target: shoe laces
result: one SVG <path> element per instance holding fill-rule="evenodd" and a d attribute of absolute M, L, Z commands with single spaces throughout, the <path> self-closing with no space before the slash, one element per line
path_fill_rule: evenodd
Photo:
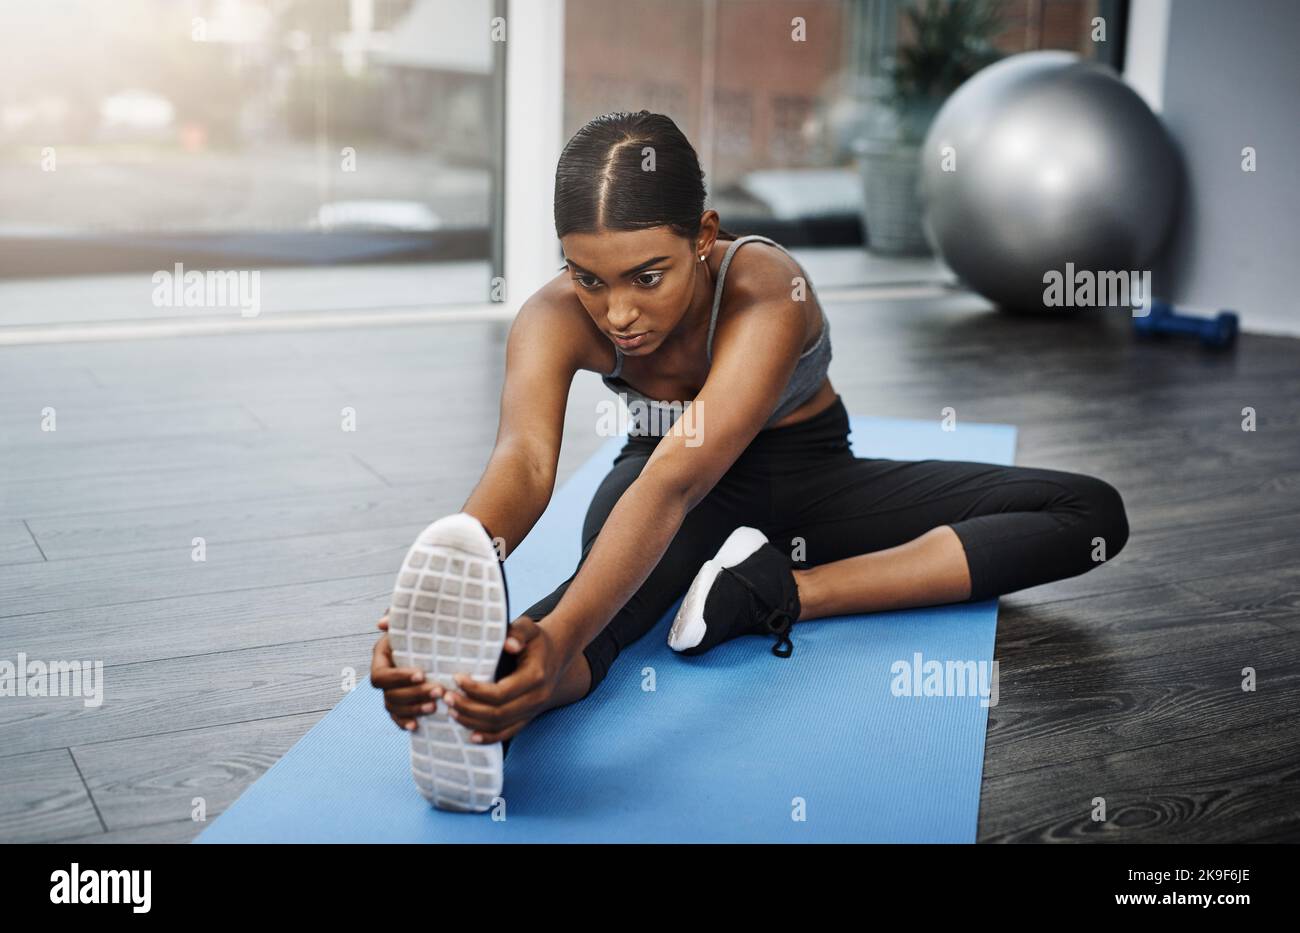
<path fill-rule="evenodd" d="M 764 619 L 764 625 L 768 632 L 776 637 L 776 642 L 772 647 L 772 653 L 779 657 L 786 658 L 791 657 L 793 646 L 789 633 L 794 621 L 791 614 L 779 608 L 771 610 Z"/>
<path fill-rule="evenodd" d="M 755 585 L 742 574 L 729 567 L 723 567 L 723 571 L 729 573 L 743 585 L 748 594 L 751 616 L 759 618 L 764 633 L 776 637 L 776 642 L 771 649 L 775 656 L 787 658 L 792 654 L 793 644 L 788 635 L 796 619 L 788 609 L 782 606 L 770 607 L 759 594 Z"/>

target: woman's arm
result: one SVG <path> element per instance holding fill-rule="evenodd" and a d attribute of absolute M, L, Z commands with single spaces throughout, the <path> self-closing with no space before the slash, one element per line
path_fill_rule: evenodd
<path fill-rule="evenodd" d="M 524 303 L 511 326 L 507 342 L 505 379 L 500 405 L 498 434 L 488 464 L 462 510 L 478 519 L 497 541 L 500 559 L 504 559 L 524 539 L 546 508 L 554 489 L 568 394 L 574 374 L 581 366 L 582 349 L 591 336 L 583 330 L 585 323 L 546 297 L 545 288 Z"/>
<path fill-rule="evenodd" d="M 548 285 L 524 303 L 512 324 L 507 342 L 506 368 L 496 443 L 482 476 L 462 510 L 478 519 L 505 546 L 497 545 L 502 559 L 526 536 L 547 505 L 554 486 L 568 392 L 573 376 L 594 343 L 589 322 L 564 305 Z M 394 722 L 404 729 L 415 729 L 417 718 L 443 695 L 441 686 L 428 686 L 423 670 L 395 667 L 385 618 L 379 624 L 385 632 L 373 648 L 370 683 L 384 691 L 385 706 Z M 531 619 L 513 621 L 505 645 L 508 652 L 519 653 L 520 643 L 533 633 Z M 446 417 L 456 417 L 458 413 L 448 410 Z"/>
<path fill-rule="evenodd" d="M 736 297 L 744 310 L 719 323 L 710 373 L 699 394 L 656 448 L 637 480 L 629 486 L 608 517 L 589 554 L 556 608 L 540 622 L 568 660 L 577 656 L 642 585 L 663 556 L 689 511 L 708 493 L 766 423 L 792 373 L 806 335 L 801 305 L 789 297 L 771 298 L 790 286 L 781 277 L 775 282 L 749 279 L 742 288 L 738 275 Z"/>

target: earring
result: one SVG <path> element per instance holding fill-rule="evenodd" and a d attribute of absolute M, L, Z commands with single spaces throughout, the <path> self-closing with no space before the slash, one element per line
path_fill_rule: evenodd
<path fill-rule="evenodd" d="M 699 257 L 699 261 L 703 262 L 705 260 L 705 256 L 704 255 L 700 255 Z"/>

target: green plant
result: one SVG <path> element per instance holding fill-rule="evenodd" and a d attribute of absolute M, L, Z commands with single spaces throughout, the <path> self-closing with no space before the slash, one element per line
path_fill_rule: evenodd
<path fill-rule="evenodd" d="M 885 101 L 900 116 L 904 138 L 921 136 L 930 119 L 947 96 L 976 72 L 1002 57 L 990 40 L 1002 29 L 1001 0 L 914 0 L 903 11 L 913 36 L 912 41 L 899 47 L 892 62 L 884 68 L 891 87 Z"/>

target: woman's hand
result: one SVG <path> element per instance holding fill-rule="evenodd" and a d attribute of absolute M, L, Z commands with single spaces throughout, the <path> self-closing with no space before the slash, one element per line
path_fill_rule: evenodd
<path fill-rule="evenodd" d="M 443 688 L 437 683 L 427 683 L 423 669 L 409 667 L 403 668 L 395 667 L 388 633 L 388 618 L 386 613 L 378 622 L 378 627 L 385 632 L 378 640 L 373 650 L 370 679 L 373 686 L 384 691 L 385 706 L 394 722 L 403 729 L 412 730 L 416 729 L 416 717 L 434 712 L 437 701 L 443 694 Z"/>
<path fill-rule="evenodd" d="M 450 718 L 475 731 L 481 744 L 489 744 L 511 738 L 539 714 L 547 709 L 567 665 L 567 659 L 546 631 L 531 618 L 522 616 L 512 622 L 504 646 L 506 652 L 520 656 L 516 670 L 502 680 L 492 684 L 479 683 L 465 674 L 454 675 L 462 693 L 452 692 L 449 703 L 440 684 L 426 682 L 425 672 L 418 668 L 395 667 L 388 634 L 387 614 L 377 624 L 384 632 L 373 649 L 370 677 L 372 685 L 384 692 L 385 706 L 394 722 L 403 729 L 415 730 L 417 717 L 434 712 L 439 698 L 448 703 Z"/>
<path fill-rule="evenodd" d="M 449 715 L 464 727 L 474 730 L 471 739 L 484 745 L 513 738 L 535 717 L 549 708 L 569 660 L 547 631 L 528 616 L 520 616 L 510 626 L 504 650 L 519 656 L 516 670 L 496 683 L 480 683 L 465 674 L 454 675 L 461 692 L 449 691 L 444 699 L 450 709 Z"/>

